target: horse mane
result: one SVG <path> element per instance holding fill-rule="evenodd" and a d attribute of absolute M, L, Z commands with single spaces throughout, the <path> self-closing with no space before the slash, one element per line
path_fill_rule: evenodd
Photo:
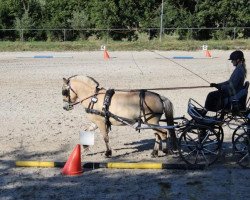
<path fill-rule="evenodd" d="M 70 77 L 69 79 L 82 81 L 83 82 L 91 86 L 92 87 L 97 87 L 95 88 L 99 87 L 99 83 L 93 78 L 89 76 L 77 75 Z"/>

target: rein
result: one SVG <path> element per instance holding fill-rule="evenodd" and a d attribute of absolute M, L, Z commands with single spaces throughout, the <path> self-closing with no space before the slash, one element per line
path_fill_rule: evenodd
<path fill-rule="evenodd" d="M 165 56 L 161 55 L 161 54 L 154 51 L 149 51 L 156 54 L 167 60 L 171 61 L 172 62 L 186 70 L 195 75 L 201 79 L 209 84 L 211 83 L 196 73 L 180 64 L 177 62 Z"/>
<path fill-rule="evenodd" d="M 99 94 L 106 94 L 104 93 L 98 93 L 98 92 L 94 94 L 89 96 L 74 103 L 70 103 L 71 106 L 73 106 L 83 102 L 84 101 L 94 97 Z"/>
<path fill-rule="evenodd" d="M 72 103 L 70 99 L 70 94 L 69 90 L 70 91 L 77 95 L 75 91 L 72 88 L 70 84 L 70 79 L 68 79 L 68 91 L 65 92 L 69 95 L 68 97 L 69 99 L 69 106 L 73 107 L 74 106 L 83 102 L 84 101 L 91 99 L 88 108 L 85 108 L 85 111 L 90 114 L 100 115 L 101 116 L 105 118 L 105 122 L 107 129 L 111 129 L 111 124 L 109 120 L 110 117 L 120 122 L 129 126 L 133 127 L 135 126 L 131 125 L 137 122 L 139 127 L 143 122 L 143 124 L 147 121 L 145 111 L 143 106 L 144 102 L 145 94 L 146 91 L 159 90 L 173 90 L 190 89 L 203 88 L 207 88 L 210 86 L 203 86 L 181 87 L 175 87 L 159 88 L 137 89 L 114 89 L 106 90 L 106 92 L 100 92 L 100 90 L 104 88 L 98 88 L 99 84 L 97 84 L 95 92 L 93 94 L 82 99 L 78 99 L 77 102 Z M 131 120 L 126 118 L 120 117 L 114 114 L 109 111 L 109 107 L 111 100 L 112 97 L 115 92 L 115 91 L 126 92 L 139 92 L 140 102 L 140 113 L 137 120 Z M 100 94 L 105 94 L 104 100 L 103 107 L 102 111 L 97 110 L 93 109 L 93 105 L 98 101 L 97 95 L 99 95 Z M 141 117 L 144 117 L 144 122 L 142 121 Z"/>
<path fill-rule="evenodd" d="M 191 89 L 205 88 L 209 88 L 211 86 L 191 86 L 189 87 L 171 87 L 159 88 L 155 88 L 139 89 L 115 89 L 115 91 L 128 92 L 137 92 L 143 90 L 149 91 L 152 90 L 150 91 L 157 90 L 176 90 Z"/>
<path fill-rule="evenodd" d="M 83 99 L 73 103 L 70 103 L 70 106 L 73 106 L 83 102 L 84 101 L 90 98 L 95 96 L 97 94 L 93 94 L 95 95 L 92 95 Z"/>

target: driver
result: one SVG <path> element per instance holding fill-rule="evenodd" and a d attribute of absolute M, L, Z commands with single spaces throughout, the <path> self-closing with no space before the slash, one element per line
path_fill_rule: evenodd
<path fill-rule="evenodd" d="M 232 63 L 235 68 L 229 79 L 229 80 L 226 81 L 221 83 L 212 83 L 211 82 L 210 87 L 214 87 L 218 89 L 218 90 L 210 92 L 207 96 L 205 103 L 205 108 L 209 111 L 213 111 L 215 112 L 221 109 L 226 107 L 228 105 L 224 105 L 224 99 L 234 95 L 240 91 L 243 87 L 246 78 L 247 72 L 244 55 L 242 51 L 238 50 L 236 50 L 230 54 L 229 61 L 230 59 Z"/>

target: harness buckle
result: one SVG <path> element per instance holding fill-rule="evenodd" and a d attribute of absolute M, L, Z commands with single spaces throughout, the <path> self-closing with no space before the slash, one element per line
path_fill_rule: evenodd
<path fill-rule="evenodd" d="M 98 101 L 97 97 L 92 97 L 91 100 L 91 102 L 96 103 Z"/>

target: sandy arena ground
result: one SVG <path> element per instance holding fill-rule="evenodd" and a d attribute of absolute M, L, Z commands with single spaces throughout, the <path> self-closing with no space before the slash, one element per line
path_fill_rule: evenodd
<path fill-rule="evenodd" d="M 196 170 L 157 170 L 85 169 L 82 175 L 74 177 L 62 176 L 59 168 L 19 168 L 14 165 L 15 160 L 60 161 L 66 161 L 73 149 L 79 142 L 79 132 L 87 127 L 90 123 L 86 120 L 84 109 L 79 105 L 73 110 L 68 112 L 63 110 L 61 92 L 62 78 L 77 74 L 92 76 L 105 88 L 125 89 L 174 87 L 208 85 L 205 81 L 174 63 L 150 51 L 136 52 L 109 52 L 111 59 L 105 62 L 102 51 L 91 52 L 2 52 L 0 58 L 0 92 L 1 96 L 0 129 L 0 199 L 157 199 L 173 199 L 186 200 L 207 199 L 212 200 L 216 199 L 225 200 L 250 199 L 250 171 L 241 169 L 238 165 L 233 163 L 233 159 L 230 153 L 232 130 L 225 131 L 225 143 L 223 147 L 227 153 L 214 165 L 203 171 Z M 180 159 L 162 155 L 158 158 L 151 158 L 150 154 L 153 148 L 154 136 L 151 130 L 137 132 L 129 127 L 112 127 L 110 138 L 113 151 L 113 157 L 108 159 L 104 157 L 105 144 L 98 130 L 95 135 L 95 145 L 87 152 L 82 150 L 82 162 L 143 162 L 170 162 L 179 163 Z M 204 53 L 200 51 L 191 52 L 170 51 L 166 52 L 156 52 L 169 58 L 176 56 L 192 56 L 196 59 L 175 59 L 174 61 L 194 72 L 209 82 L 219 82 L 228 79 L 233 69 L 231 63 L 227 61 L 230 51 L 211 51 L 213 58 L 205 58 Z M 169 98 L 173 102 L 176 116 L 188 116 L 186 111 L 188 99 L 192 97 L 203 105 L 206 95 L 212 88 L 205 89 L 173 90 L 156 91 Z M 244 51 L 247 62 L 248 71 L 250 71 L 250 51 Z M 54 55 L 58 58 L 32 58 L 37 55 Z"/>

